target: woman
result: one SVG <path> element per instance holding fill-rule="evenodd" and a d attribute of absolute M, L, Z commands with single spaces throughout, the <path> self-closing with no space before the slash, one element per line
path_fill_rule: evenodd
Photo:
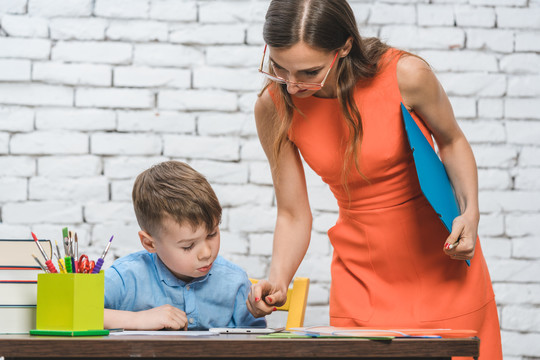
<path fill-rule="evenodd" d="M 455 119 L 447 96 L 427 64 L 416 56 L 391 48 L 374 38 L 362 39 L 359 35 L 352 10 L 345 0 L 272 0 L 267 13 L 263 36 L 267 45 L 260 69 L 270 80 L 255 104 L 255 114 L 259 137 L 271 166 L 278 209 L 269 279 L 253 286 L 247 304 L 254 316 L 266 315 L 286 301 L 286 291 L 309 245 L 312 219 L 300 154 L 330 187 L 339 204 L 339 218 L 328 234 L 334 250 L 331 268 L 330 325 L 338 326 L 475 329 L 481 339 L 481 359 L 502 359 L 497 312 L 490 278 L 477 236 L 479 218 L 476 164 L 470 147 Z M 428 139 L 435 139 L 461 208 L 461 215 L 455 219 L 450 236 L 421 192 L 403 125 L 400 107 L 401 102 L 407 107 Z M 469 268 L 463 260 L 473 259 Z"/>

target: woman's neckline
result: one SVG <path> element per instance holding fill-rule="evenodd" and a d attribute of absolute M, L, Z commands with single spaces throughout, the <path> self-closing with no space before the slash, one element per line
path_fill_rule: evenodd
<path fill-rule="evenodd" d="M 296 102 L 296 100 L 301 101 L 309 101 L 310 99 L 323 100 L 337 100 L 337 97 L 321 97 L 313 95 L 311 95 L 311 96 L 303 98 L 295 97 L 294 98 Z"/>

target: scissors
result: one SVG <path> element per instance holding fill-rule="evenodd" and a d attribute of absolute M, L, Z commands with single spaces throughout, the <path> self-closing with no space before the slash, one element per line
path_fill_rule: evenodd
<path fill-rule="evenodd" d="M 79 259 L 79 269 L 78 269 L 80 273 L 91 273 L 94 268 L 95 264 L 95 262 L 93 261 L 89 261 L 88 256 L 84 254 L 82 254 Z"/>

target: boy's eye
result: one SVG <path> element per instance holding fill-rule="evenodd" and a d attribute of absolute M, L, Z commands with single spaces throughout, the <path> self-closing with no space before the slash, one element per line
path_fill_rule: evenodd
<path fill-rule="evenodd" d="M 210 234 L 207 235 L 208 238 L 215 237 L 217 235 L 217 231 L 215 232 L 214 232 Z"/>
<path fill-rule="evenodd" d="M 187 251 L 191 250 L 194 246 L 193 242 L 190 246 L 186 247 L 182 247 L 183 250 Z"/>

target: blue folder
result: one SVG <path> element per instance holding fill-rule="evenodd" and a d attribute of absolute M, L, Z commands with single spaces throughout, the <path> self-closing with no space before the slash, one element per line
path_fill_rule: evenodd
<path fill-rule="evenodd" d="M 460 215 L 460 209 L 451 184 L 443 164 L 429 142 L 427 140 L 405 106 L 401 104 L 403 119 L 410 147 L 413 152 L 414 161 L 421 189 L 424 195 L 450 234 L 453 220 Z M 467 264 L 470 265 L 470 261 L 466 260 Z"/>

